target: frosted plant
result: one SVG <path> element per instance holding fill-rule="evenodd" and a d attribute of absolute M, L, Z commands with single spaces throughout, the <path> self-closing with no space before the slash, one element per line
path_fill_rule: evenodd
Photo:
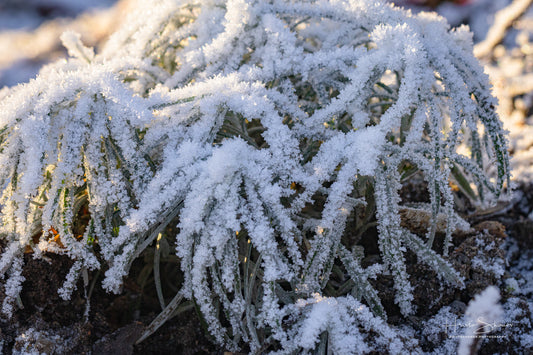
<path fill-rule="evenodd" d="M 174 307 L 182 297 L 195 300 L 213 337 L 231 350 L 246 342 L 252 351 L 309 349 L 329 345 L 340 352 L 370 349 L 365 340 L 369 330 L 378 334 L 378 345 L 395 338 L 378 295 L 369 280 L 384 274 L 393 275 L 396 301 L 403 315 L 414 312 L 412 289 L 403 254 L 410 249 L 447 284 L 462 288 L 463 280 L 446 260 L 452 234 L 460 220 L 454 211 L 451 177 L 465 194 L 481 204 L 496 200 L 508 180 L 507 142 L 496 114 L 487 78 L 472 54 L 472 41 L 466 28 L 451 31 L 443 19 L 431 14 L 414 15 L 377 1 L 165 1 L 140 4 L 99 55 L 82 45 L 76 34 L 66 33 L 62 39 L 73 58 L 44 68 L 36 79 L 3 93 L 0 111 L 2 169 L 0 173 L 3 253 L 0 262 L 6 294 L 3 310 L 9 315 L 20 289 L 23 252 L 31 250 L 37 258 L 44 252 L 66 253 L 75 261 L 59 294 L 68 299 L 81 273 L 105 266 L 104 289 L 118 293 L 133 260 L 151 244 L 173 238 L 184 275 L 182 290 L 168 306 L 160 296 L 162 307 Z M 402 182 L 418 170 L 427 181 L 431 203 L 416 207 L 401 205 L 399 192 Z M 358 243 L 376 219 L 381 260 L 366 268 L 360 263 L 365 251 Z M 416 235 L 401 225 L 400 211 L 408 207 L 431 217 L 426 235 Z M 417 344 L 397 339 L 387 351 L 400 353 Z M 442 251 L 432 245 L 443 218 L 445 235 Z M 348 334 L 356 342 L 347 350 L 337 338 Z M 178 235 L 168 235 L 169 228 L 177 223 Z M 340 313 L 334 320 L 329 311 Z"/>

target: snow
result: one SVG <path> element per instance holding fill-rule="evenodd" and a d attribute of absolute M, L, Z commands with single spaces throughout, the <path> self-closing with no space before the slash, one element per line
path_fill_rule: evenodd
<path fill-rule="evenodd" d="M 469 304 L 465 314 L 467 320 L 477 325 L 478 326 L 469 326 L 465 328 L 464 334 L 460 339 L 457 351 L 459 355 L 468 355 L 477 350 L 472 348 L 474 338 L 490 333 L 494 329 L 500 327 L 500 321 L 504 313 L 502 306 L 498 302 L 500 299 L 499 289 L 493 286 L 489 286 L 480 294 L 476 296 Z"/>

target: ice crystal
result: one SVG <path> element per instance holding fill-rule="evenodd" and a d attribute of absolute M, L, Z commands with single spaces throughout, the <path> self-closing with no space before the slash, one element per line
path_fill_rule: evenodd
<path fill-rule="evenodd" d="M 37 258 L 44 252 L 68 254 L 75 262 L 59 294 L 67 299 L 82 271 L 106 267 L 103 288 L 118 293 L 133 260 L 173 223 L 178 223 L 174 238 L 184 277 L 181 295 L 195 300 L 215 340 L 233 350 L 244 340 L 254 352 L 271 344 L 287 351 L 323 346 L 325 340 L 340 353 L 370 350 L 363 331 L 370 329 L 378 334 L 374 341 L 396 354 L 413 344 L 395 337 L 377 293 L 368 280 L 386 272 L 393 276 L 397 304 L 405 316 L 414 311 L 412 289 L 403 254 L 410 249 L 449 285 L 463 287 L 462 278 L 432 246 L 437 229 L 430 227 L 424 237 L 413 234 L 400 224 L 400 183 L 419 170 L 428 183 L 431 202 L 421 211 L 430 215 L 430 226 L 446 225 L 443 254 L 447 255 L 452 233 L 460 222 L 454 211 L 451 177 L 465 194 L 483 204 L 496 199 L 508 179 L 507 143 L 497 116 L 486 75 L 473 56 L 471 38 L 465 27 L 452 31 L 443 19 L 433 14 L 414 15 L 378 1 L 265 1 L 243 0 L 184 1 L 160 0 L 140 3 L 99 55 L 83 45 L 76 34 L 67 33 L 61 37 L 73 58 L 43 68 L 36 79 L 1 93 L 0 114 L 0 188 L 2 252 L 0 270 L 7 278 L 4 311 L 9 314 L 20 289 L 23 252 L 31 250 Z M 369 216 L 359 228 L 362 234 L 376 216 L 381 262 L 363 269 L 359 247 L 349 235 L 346 225 L 362 212 Z M 343 275 L 343 285 L 332 295 L 331 273 Z M 460 144 L 470 149 L 470 156 L 459 153 Z M 487 177 L 486 166 L 496 167 L 494 175 Z M 81 214 L 91 216 L 85 225 L 78 220 Z M 350 344 L 338 340 L 349 335 Z"/>

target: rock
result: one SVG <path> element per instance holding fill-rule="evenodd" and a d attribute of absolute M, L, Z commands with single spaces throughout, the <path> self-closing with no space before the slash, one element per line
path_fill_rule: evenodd
<path fill-rule="evenodd" d="M 142 334 L 144 327 L 139 321 L 120 328 L 111 334 L 103 338 L 94 344 L 93 349 L 93 353 L 98 354 L 133 355 L 133 347 L 135 342 Z"/>

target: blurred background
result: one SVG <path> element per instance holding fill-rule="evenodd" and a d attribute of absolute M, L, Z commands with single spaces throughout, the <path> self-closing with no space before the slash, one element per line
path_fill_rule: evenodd
<path fill-rule="evenodd" d="M 44 64 L 66 56 L 66 52 L 62 47 L 59 37 L 65 30 L 74 30 L 82 35 L 82 39 L 86 45 L 99 47 L 119 24 L 122 17 L 121 13 L 126 10 L 127 1 L 105 0 L 0 0 L 0 88 L 4 86 L 10 86 L 26 81 L 35 76 Z"/>

